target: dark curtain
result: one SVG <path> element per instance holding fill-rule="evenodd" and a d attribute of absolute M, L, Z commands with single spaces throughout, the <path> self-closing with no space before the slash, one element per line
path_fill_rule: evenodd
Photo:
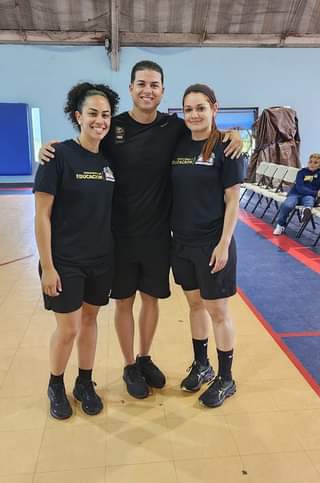
<path fill-rule="evenodd" d="M 271 107 L 263 111 L 253 126 L 253 133 L 256 143 L 255 149 L 250 159 L 247 176 L 249 181 L 255 181 L 255 175 L 257 166 L 263 161 L 271 162 L 288 166 L 301 167 L 299 156 L 300 137 L 298 127 L 298 121 L 296 113 L 293 109 L 285 107 Z"/>

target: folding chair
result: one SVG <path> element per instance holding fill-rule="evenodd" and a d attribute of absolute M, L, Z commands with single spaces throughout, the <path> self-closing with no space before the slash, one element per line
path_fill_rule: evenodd
<path fill-rule="evenodd" d="M 239 201 L 241 201 L 246 192 L 252 190 L 252 187 L 254 187 L 258 185 L 262 182 L 264 173 L 266 171 L 268 164 L 268 163 L 264 161 L 262 162 L 261 162 L 257 168 L 256 173 L 256 182 L 251 182 L 253 183 L 248 182 L 244 182 L 241 187 L 245 189 L 244 190 L 241 196 Z"/>
<path fill-rule="evenodd" d="M 258 200 L 255 205 L 251 212 L 254 213 L 256 209 L 262 200 L 264 196 L 268 194 L 268 189 L 273 186 L 272 185 L 273 177 L 279 166 L 273 163 L 268 163 L 268 166 L 263 176 L 264 178 L 268 180 L 265 186 L 259 186 L 255 187 L 255 191 L 258 195 Z M 246 207 L 248 203 L 247 203 L 245 207 Z"/>
<path fill-rule="evenodd" d="M 264 196 L 268 198 L 268 200 L 267 204 L 264 210 L 260 216 L 260 218 L 264 218 L 263 217 L 271 205 L 274 200 L 275 202 L 274 195 L 280 192 L 281 192 L 282 188 L 283 181 L 288 170 L 288 167 L 284 165 L 279 165 L 276 171 L 273 176 L 272 182 L 273 188 L 269 188 Z"/>
<path fill-rule="evenodd" d="M 320 219 L 320 207 L 315 207 L 317 208 L 313 208 L 312 213 L 313 216 Z M 314 246 L 316 246 L 318 242 L 320 239 L 320 231 L 313 245 Z"/>
<path fill-rule="evenodd" d="M 277 210 L 271 222 L 273 224 L 275 221 L 278 215 L 280 210 L 280 206 L 285 199 L 288 193 L 283 190 L 283 185 L 286 184 L 293 185 L 295 182 L 297 173 L 300 169 L 293 167 L 288 167 L 285 175 L 281 183 L 281 190 L 276 193 L 273 195 L 273 199 L 276 205 L 277 209 Z"/>

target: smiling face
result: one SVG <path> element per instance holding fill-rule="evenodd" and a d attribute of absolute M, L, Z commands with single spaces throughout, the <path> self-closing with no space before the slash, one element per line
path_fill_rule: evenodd
<path fill-rule="evenodd" d="M 76 111 L 75 115 L 80 127 L 81 134 L 80 135 L 81 139 L 91 144 L 99 143 L 106 135 L 110 129 L 111 119 L 111 109 L 110 104 L 107 98 L 101 95 L 93 95 L 86 98 L 82 106 L 82 112 Z"/>
<path fill-rule="evenodd" d="M 213 104 L 210 102 L 207 96 L 199 92 L 191 92 L 185 96 L 183 106 L 185 123 L 192 133 L 192 137 L 196 137 L 200 139 L 204 139 L 208 137 L 212 128 L 212 119 L 216 114 L 218 107 L 217 103 Z"/>
<path fill-rule="evenodd" d="M 148 69 L 144 70 L 140 70 L 136 71 L 134 80 L 129 87 L 135 109 L 144 113 L 148 113 L 149 114 L 155 112 L 161 101 L 164 91 L 160 72 Z"/>

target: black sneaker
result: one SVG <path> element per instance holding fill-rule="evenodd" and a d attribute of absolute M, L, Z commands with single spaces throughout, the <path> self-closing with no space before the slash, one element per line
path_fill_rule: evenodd
<path fill-rule="evenodd" d="M 82 409 L 86 414 L 91 415 L 96 415 L 101 412 L 103 408 L 103 404 L 100 396 L 96 393 L 95 389 L 96 383 L 90 380 L 86 381 L 80 381 L 78 376 L 73 390 L 73 395 L 77 401 L 81 402 Z"/>
<path fill-rule="evenodd" d="M 71 417 L 73 412 L 65 391 L 65 387 L 63 383 L 59 383 L 57 384 L 53 384 L 49 385 L 47 393 L 50 401 L 50 413 L 53 418 L 61 420 Z"/>
<path fill-rule="evenodd" d="M 304 207 L 302 210 L 302 216 L 301 221 L 302 223 L 306 223 L 309 219 L 310 218 L 312 213 L 312 209 L 309 207 Z"/>
<path fill-rule="evenodd" d="M 228 381 L 223 381 L 220 377 L 216 377 L 213 382 L 203 394 L 199 398 L 200 404 L 211 408 L 221 406 L 225 399 L 233 395 L 236 391 L 236 385 L 234 380 Z"/>
<path fill-rule="evenodd" d="M 127 386 L 127 390 L 130 395 L 138 399 L 142 399 L 148 397 L 149 393 L 149 389 L 145 379 L 141 373 L 140 369 L 136 363 L 128 365 L 124 368 L 123 375 L 123 379 Z"/>
<path fill-rule="evenodd" d="M 152 387 L 160 389 L 164 387 L 166 383 L 166 379 L 164 374 L 160 370 L 153 362 L 150 356 L 137 356 L 136 363 L 139 368 L 141 373 L 144 377 L 147 384 Z"/>
<path fill-rule="evenodd" d="M 180 385 L 181 389 L 185 391 L 195 392 L 199 390 L 204 383 L 211 381 L 214 377 L 214 370 L 207 359 L 207 364 L 203 365 L 198 361 L 193 361 L 192 365 L 187 369 L 189 373 L 187 377 L 183 379 Z"/>

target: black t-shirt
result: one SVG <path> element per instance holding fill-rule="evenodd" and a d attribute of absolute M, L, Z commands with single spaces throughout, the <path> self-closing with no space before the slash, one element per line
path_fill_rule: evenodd
<path fill-rule="evenodd" d="M 113 249 L 113 242 L 111 232 L 111 211 L 114 182 L 114 176 L 104 155 L 100 153 L 96 154 L 86 150 L 71 139 L 55 145 L 55 162 L 47 163 L 39 166 L 36 174 L 33 191 L 49 193 L 55 196 L 51 218 L 52 242 L 52 253 L 54 261 L 69 264 L 88 266 L 109 262 Z"/>
<path fill-rule="evenodd" d="M 111 131 L 102 143 L 102 150 L 111 160 L 116 179 L 116 183 L 113 202 L 113 208 L 112 223 L 115 234 L 121 238 L 134 237 L 146 239 L 155 239 L 162 236 L 168 236 L 169 230 L 169 220 L 171 204 L 170 173 L 170 164 L 178 141 L 185 129 L 183 120 L 174 115 L 158 113 L 154 122 L 147 124 L 142 124 L 132 119 L 129 114 L 125 112 L 113 118 Z"/>
<path fill-rule="evenodd" d="M 242 157 L 235 161 L 224 155 L 225 143 L 220 142 L 216 145 L 211 157 L 207 162 L 202 160 L 200 153 L 205 141 L 192 141 L 190 134 L 183 137 L 180 141 L 172 161 L 172 182 L 173 192 L 172 227 L 174 238 L 185 243 L 199 244 L 211 240 L 218 240 L 221 235 L 223 226 L 225 209 L 224 194 L 225 189 L 243 182 L 244 167 Z"/>

